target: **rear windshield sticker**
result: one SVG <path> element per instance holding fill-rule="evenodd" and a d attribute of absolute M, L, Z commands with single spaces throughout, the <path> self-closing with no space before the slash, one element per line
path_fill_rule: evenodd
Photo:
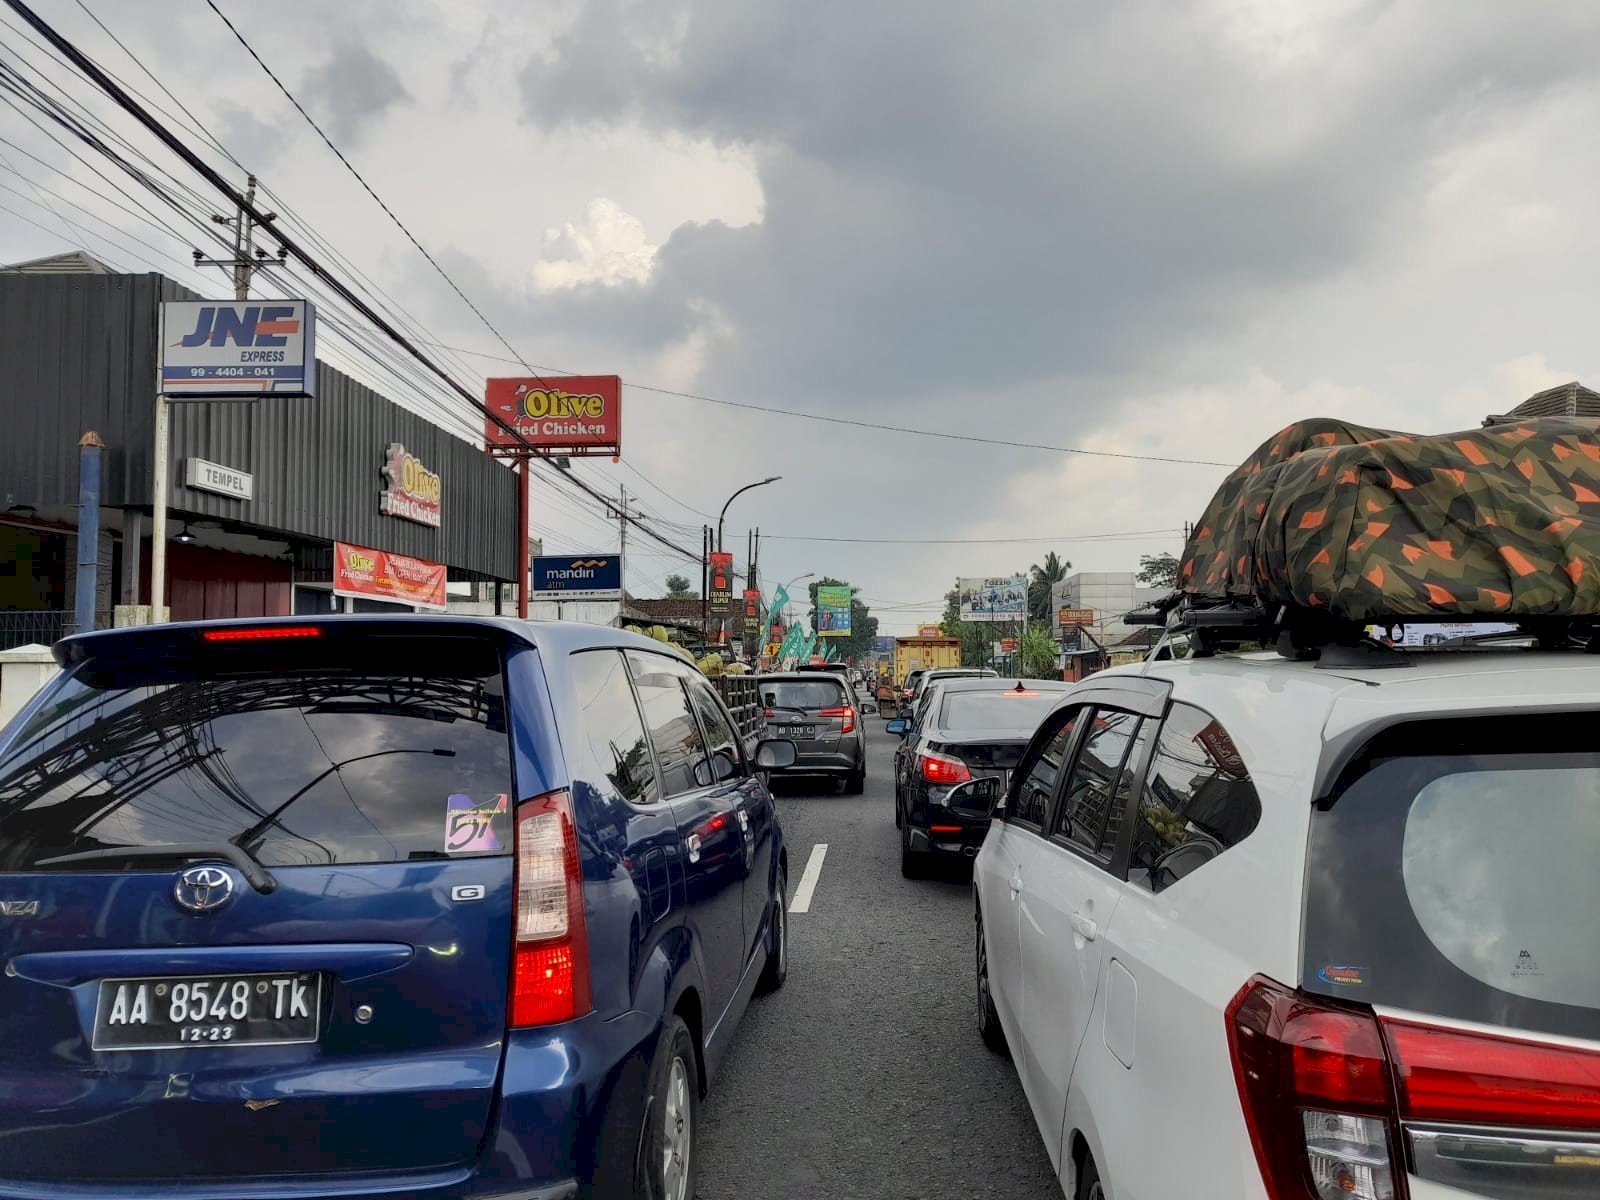
<path fill-rule="evenodd" d="M 1366 967 L 1330 964 L 1323 967 L 1317 977 L 1325 983 L 1346 986 L 1366 986 L 1369 982 L 1369 973 Z"/>
<path fill-rule="evenodd" d="M 498 851 L 504 848 L 495 830 L 496 818 L 506 813 L 508 808 L 508 795 L 501 793 L 491 801 L 479 802 L 464 794 L 450 794 L 447 803 L 444 849 L 451 853 Z"/>

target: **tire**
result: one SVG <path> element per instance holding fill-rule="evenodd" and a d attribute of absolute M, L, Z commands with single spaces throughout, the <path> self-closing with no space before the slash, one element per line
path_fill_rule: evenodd
<path fill-rule="evenodd" d="M 696 1161 L 693 1142 L 698 1123 L 699 1075 L 693 1038 L 684 1022 L 674 1014 L 665 1019 L 651 1068 L 640 1147 L 636 1193 L 637 1200 L 691 1200 L 695 1190 Z"/>
<path fill-rule="evenodd" d="M 774 896 L 772 921 L 769 930 L 768 956 L 757 986 L 758 994 L 770 993 L 782 987 L 787 975 L 789 953 L 787 919 L 786 870 L 780 866 L 778 870 Z"/>
<path fill-rule="evenodd" d="M 858 768 L 847 776 L 845 788 L 845 794 L 852 795 L 859 795 L 864 794 L 866 778 L 864 768 Z"/>
<path fill-rule="evenodd" d="M 1106 1194 L 1096 1165 L 1092 1155 L 1086 1155 L 1082 1169 L 1079 1174 L 1078 1185 L 1074 1200 L 1105 1200 Z"/>
<path fill-rule="evenodd" d="M 894 824 L 897 830 L 903 827 L 903 819 L 899 794 L 897 788 L 894 803 Z"/>
<path fill-rule="evenodd" d="M 1009 1050 L 993 999 L 988 970 L 986 943 L 981 916 L 976 919 L 976 967 L 978 1024 L 982 1040 L 989 1049 L 999 1054 L 1008 1055 Z"/>
<path fill-rule="evenodd" d="M 911 848 L 909 824 L 902 822 L 901 831 L 901 872 L 903 877 L 909 879 L 921 879 L 924 873 L 924 866 L 921 855 Z"/>

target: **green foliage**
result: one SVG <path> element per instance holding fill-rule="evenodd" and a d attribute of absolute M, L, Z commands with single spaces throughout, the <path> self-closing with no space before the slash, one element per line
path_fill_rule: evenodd
<path fill-rule="evenodd" d="M 953 588 L 946 594 L 946 608 L 940 623 L 943 635 L 957 637 L 961 640 L 962 665 L 973 667 L 987 666 L 991 652 L 988 643 L 993 640 L 993 631 L 996 627 L 985 623 L 963 622 L 959 619 L 959 588 Z"/>
<path fill-rule="evenodd" d="M 1061 670 L 1058 664 L 1057 644 L 1044 627 L 1030 627 L 1023 636 L 1018 652 L 1019 674 L 1022 678 L 1039 679 L 1061 679 Z"/>
<path fill-rule="evenodd" d="M 689 579 L 679 574 L 671 574 L 664 580 L 668 599 L 691 599 L 698 598 L 698 593 L 692 586 Z"/>
<path fill-rule="evenodd" d="M 1154 555 L 1141 555 L 1135 581 L 1144 586 L 1172 588 L 1176 587 L 1179 567 L 1179 559 L 1168 552 Z"/>
<path fill-rule="evenodd" d="M 1054 584 L 1065 580 L 1072 567 L 1072 562 L 1062 559 L 1053 551 L 1046 555 L 1044 562 L 1030 567 L 1028 590 L 1028 612 L 1030 621 L 1052 628 L 1055 622 L 1055 615 L 1052 611 L 1052 592 Z"/>

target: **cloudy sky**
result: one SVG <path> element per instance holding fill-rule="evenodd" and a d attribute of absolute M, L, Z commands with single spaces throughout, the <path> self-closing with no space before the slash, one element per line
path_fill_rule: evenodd
<path fill-rule="evenodd" d="M 737 485 L 775 473 L 784 481 L 742 497 L 730 512 L 730 542 L 759 523 L 768 581 L 812 571 L 850 579 L 896 633 L 937 612 L 954 576 L 1023 570 L 1052 548 L 1083 570 L 1131 570 L 1141 553 L 1173 550 L 1225 472 L 1218 466 L 1063 453 L 1050 447 L 1232 463 L 1287 421 L 1321 414 L 1423 432 L 1469 426 L 1546 385 L 1599 377 L 1594 346 L 1600 79 L 1600 5 L 1476 0 L 1258 0 L 946 3 L 941 0 L 533 0 L 217 3 L 517 353 L 542 369 L 621 374 L 625 382 L 771 408 L 1025 443 L 1024 449 L 940 440 L 775 415 L 628 388 L 624 468 L 594 459 L 580 471 L 608 489 L 624 483 L 687 544 Z M 505 357 L 505 349 L 359 187 L 202 0 L 84 0 L 235 156 L 443 345 Z M 0 206 L 0 261 L 57 251 L 69 236 L 31 184 L 71 195 L 182 262 L 188 249 L 73 190 L 19 147 L 75 177 L 90 178 L 9 109 L 0 108 Z M 35 0 L 39 11 L 118 74 L 172 107 L 74 0 Z M 606 527 L 545 486 L 537 515 L 552 549 L 605 549 Z M 675 565 L 667 554 L 634 557 L 629 585 L 646 595 Z M 514 365 L 461 353 L 449 365 L 471 388 Z M 91 250 L 141 270 L 128 253 L 91 241 Z"/>

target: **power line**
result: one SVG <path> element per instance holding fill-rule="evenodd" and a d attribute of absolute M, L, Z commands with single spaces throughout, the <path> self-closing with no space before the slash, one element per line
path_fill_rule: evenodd
<path fill-rule="evenodd" d="M 1234 467 L 1236 463 L 1169 456 L 1150 455 L 1017 441 L 895 425 L 723 399 L 702 394 L 625 381 L 625 386 L 633 390 L 792 418 L 932 438 L 1013 448 L 1039 450 L 1063 454 L 1171 464 Z M 431 347 L 498 361 L 517 361 L 481 351 L 429 342 Z M 561 369 L 543 366 L 530 369 L 556 377 L 575 374 Z"/>
<path fill-rule="evenodd" d="M 1061 542 L 1116 541 L 1183 533 L 1181 529 L 1166 529 L 1128 532 L 1053 536 L 1043 537 L 943 539 L 891 538 L 865 538 L 771 534 L 762 533 L 763 540 L 900 545 L 935 545 L 1044 544 Z"/>

